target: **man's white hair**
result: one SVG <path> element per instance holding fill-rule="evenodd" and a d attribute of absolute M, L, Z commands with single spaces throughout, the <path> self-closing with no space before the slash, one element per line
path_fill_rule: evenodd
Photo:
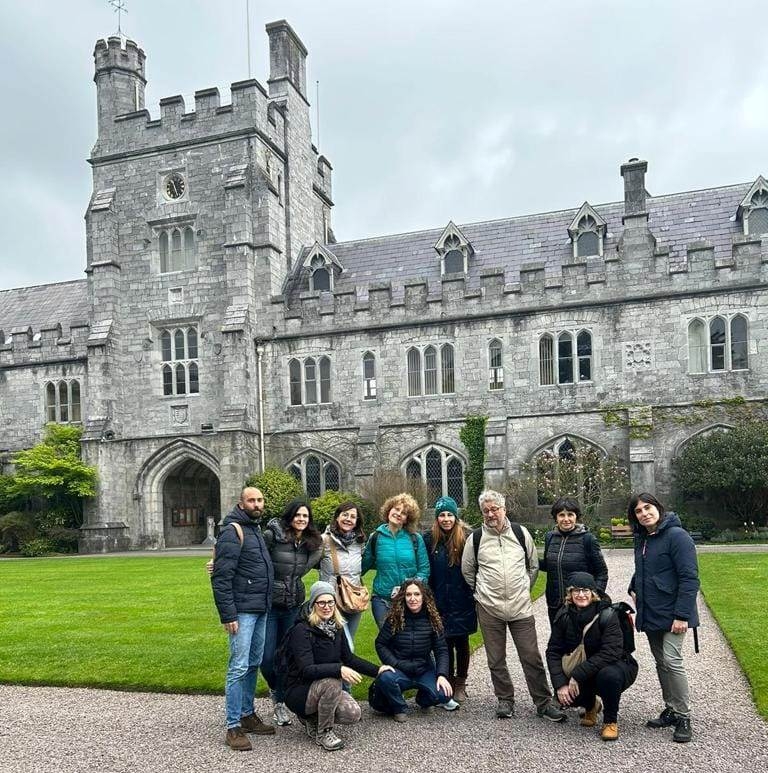
<path fill-rule="evenodd" d="M 495 505 L 505 507 L 505 498 L 503 494 L 494 490 L 489 489 L 482 491 L 478 498 L 478 503 L 481 509 L 485 502 L 491 502 Z"/>

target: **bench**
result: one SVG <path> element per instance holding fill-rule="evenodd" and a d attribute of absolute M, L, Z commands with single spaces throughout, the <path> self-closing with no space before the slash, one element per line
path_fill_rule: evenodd
<path fill-rule="evenodd" d="M 627 525 L 619 525 L 617 526 L 611 526 L 611 535 L 612 539 L 625 539 L 633 537 L 633 530 L 631 526 Z"/>

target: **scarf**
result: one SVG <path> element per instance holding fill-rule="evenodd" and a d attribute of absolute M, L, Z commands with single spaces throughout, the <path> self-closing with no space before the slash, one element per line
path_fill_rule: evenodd
<path fill-rule="evenodd" d="M 348 548 L 353 543 L 358 540 L 358 534 L 357 529 L 347 532 L 342 532 L 336 528 L 332 528 L 332 534 L 343 546 Z"/>
<path fill-rule="evenodd" d="M 335 620 L 332 618 L 326 621 L 321 621 L 315 626 L 332 640 L 334 640 L 338 629 L 337 628 Z"/>

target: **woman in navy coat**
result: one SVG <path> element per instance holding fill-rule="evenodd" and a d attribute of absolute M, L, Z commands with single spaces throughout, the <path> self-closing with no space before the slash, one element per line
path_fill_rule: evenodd
<path fill-rule="evenodd" d="M 477 618 L 472 591 L 461 573 L 461 559 L 465 542 L 470 533 L 469 527 L 458 518 L 458 506 L 453 498 L 445 496 L 435 502 L 435 521 L 432 529 L 423 535 L 430 563 L 429 584 L 433 592 L 438 610 L 443 621 L 449 656 L 449 668 L 448 677 L 454 691 L 454 698 L 459 704 L 466 699 L 466 683 L 470 658 L 469 635 L 477 631 Z"/>
<path fill-rule="evenodd" d="M 637 609 L 636 628 L 646 633 L 656 666 L 665 706 L 659 717 L 649 720 L 646 725 L 651 728 L 675 727 L 673 740 L 683 744 L 692 738 L 689 699 L 689 686 L 683 660 L 683 644 L 687 630 L 699 625 L 696 601 L 699 584 L 696 550 L 692 538 L 682 527 L 679 518 L 672 512 L 667 512 L 661 502 L 648 492 L 632 496 L 628 509 L 628 519 L 634 530 L 635 571 L 628 590 L 635 600 Z"/>

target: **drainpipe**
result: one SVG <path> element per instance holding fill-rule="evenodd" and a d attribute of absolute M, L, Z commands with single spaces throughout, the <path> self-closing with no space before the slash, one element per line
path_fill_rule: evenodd
<path fill-rule="evenodd" d="M 262 370 L 262 364 L 263 344 L 259 341 L 255 341 L 255 348 L 257 359 L 257 379 L 259 422 L 260 467 L 260 472 L 263 473 L 265 469 L 265 449 L 264 426 L 264 400 Z"/>

